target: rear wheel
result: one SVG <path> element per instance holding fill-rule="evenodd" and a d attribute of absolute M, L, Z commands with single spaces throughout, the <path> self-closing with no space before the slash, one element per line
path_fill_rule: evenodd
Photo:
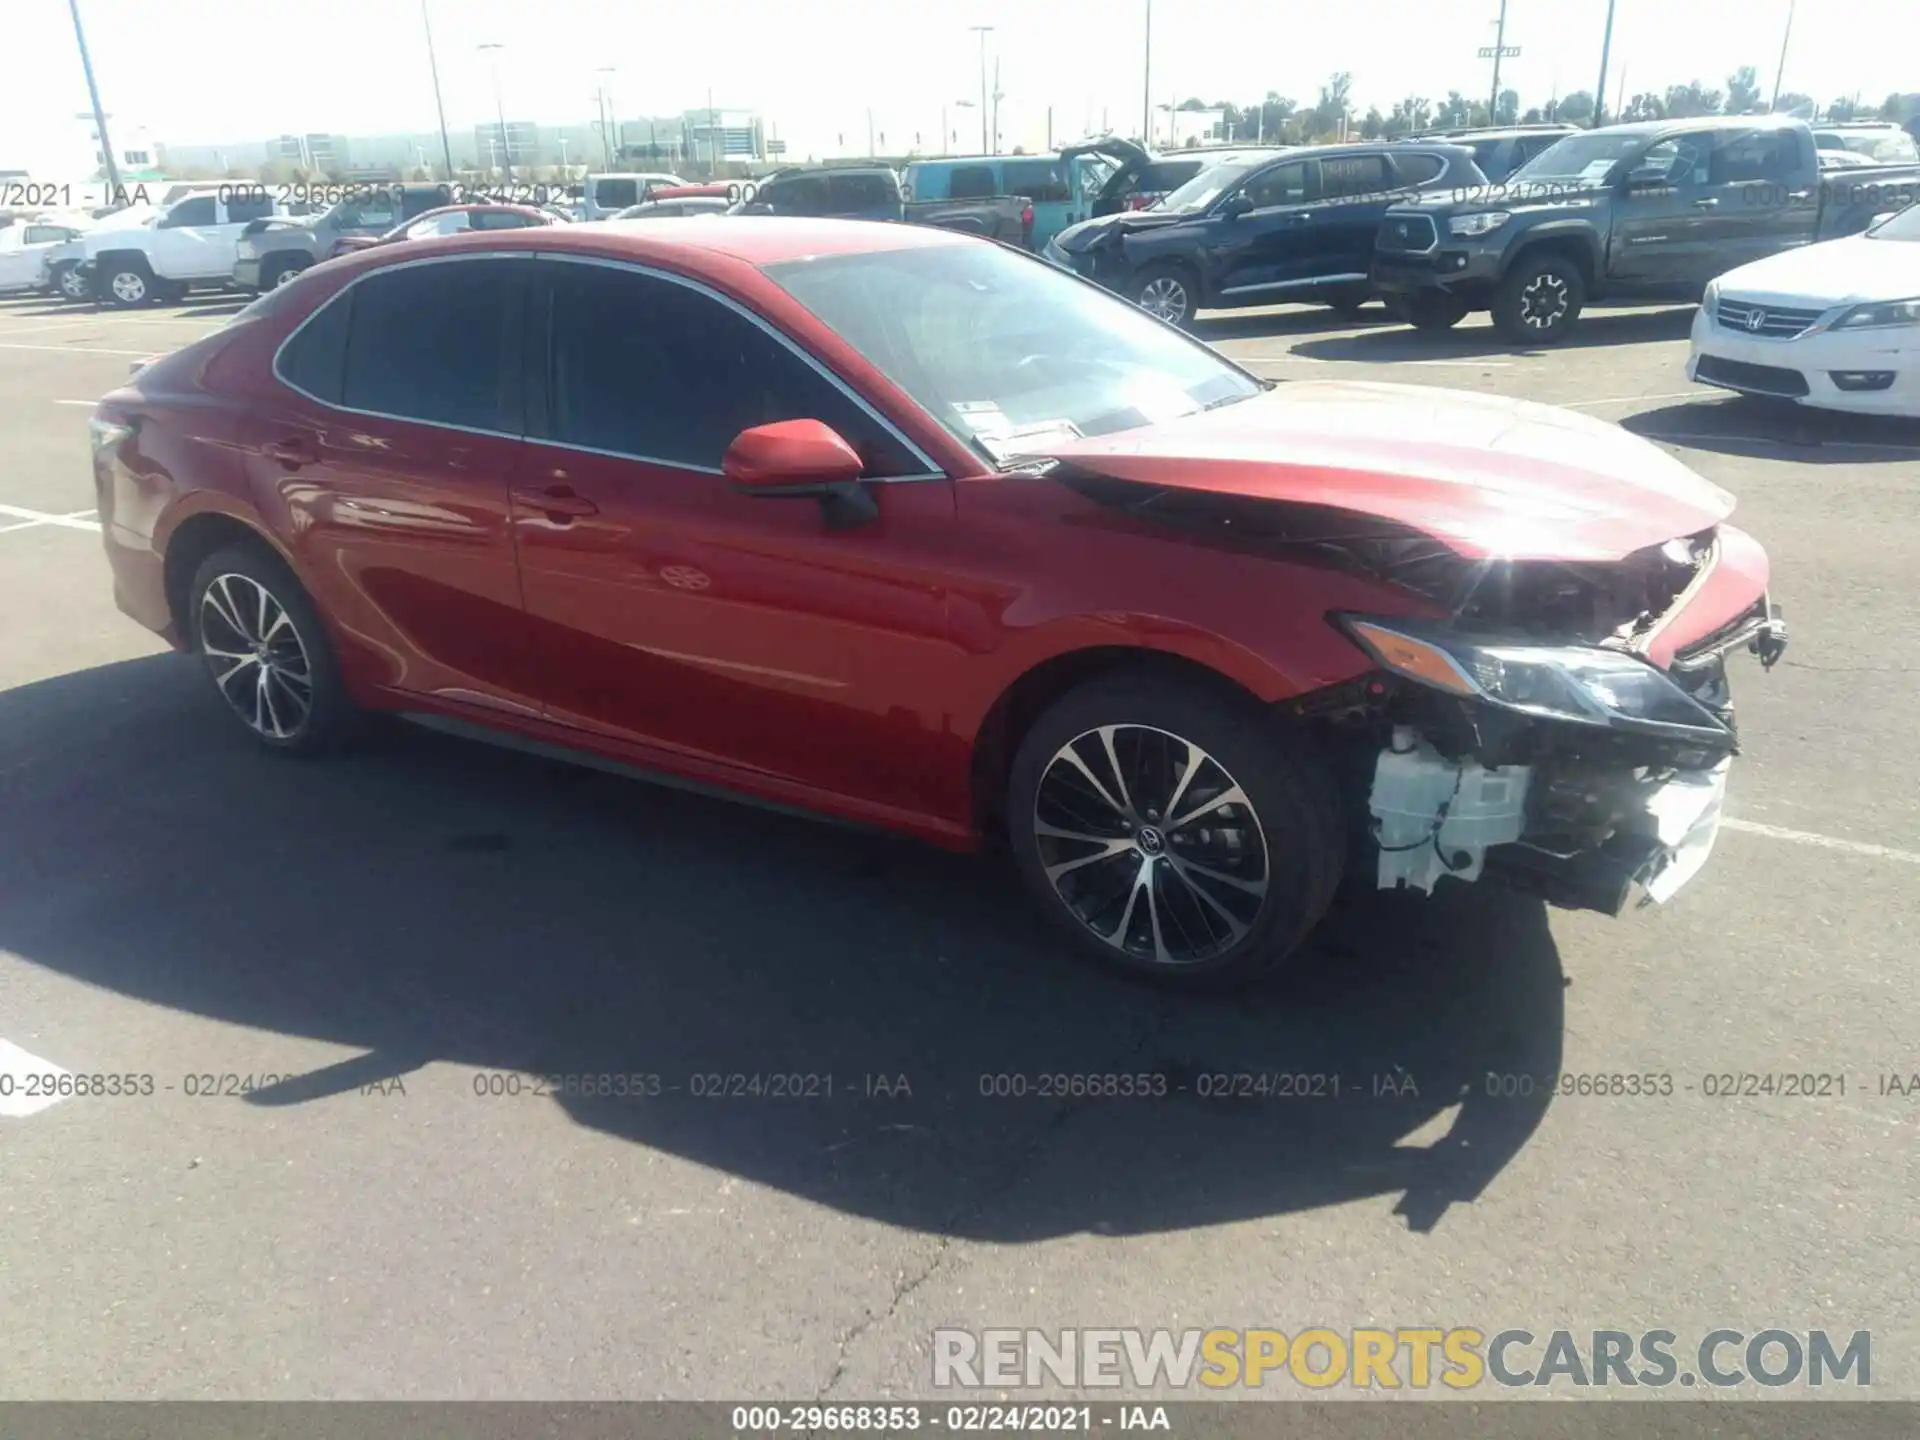
<path fill-rule="evenodd" d="M 1324 912 L 1338 883 L 1345 852 L 1343 817 L 1325 770 L 1299 739 L 1205 691 L 1148 676 L 1095 681 L 1066 695 L 1038 719 L 1018 749 L 1009 778 L 1007 809 L 1010 844 L 1025 882 L 1050 920 L 1083 954 L 1136 976 L 1171 983 L 1212 987 L 1246 983 L 1286 959 Z"/>
<path fill-rule="evenodd" d="M 189 619 L 195 649 L 203 658 L 215 688 L 227 708 L 264 747 L 277 753 L 304 755 L 328 751 L 349 736 L 355 717 L 321 618 L 303 588 L 287 568 L 261 546 L 243 545 L 224 548 L 205 559 L 189 588 Z"/>
<path fill-rule="evenodd" d="M 1364 287 L 1357 287 L 1349 290 L 1337 292 L 1328 299 L 1327 304 L 1335 313 L 1343 318 L 1355 318 L 1372 296 L 1372 292 Z"/>
<path fill-rule="evenodd" d="M 1128 297 L 1142 309 L 1169 323 L 1183 328 L 1190 325 L 1197 307 L 1196 289 L 1189 273 L 1180 266 L 1162 264 L 1147 267 L 1135 276 L 1128 290 Z"/>
<path fill-rule="evenodd" d="M 1586 297 L 1586 286 L 1579 269 L 1570 259 L 1548 252 L 1534 257 L 1522 257 L 1498 288 L 1492 305 L 1494 322 L 1504 338 L 1519 345 L 1548 345 L 1563 342 L 1576 326 Z"/>

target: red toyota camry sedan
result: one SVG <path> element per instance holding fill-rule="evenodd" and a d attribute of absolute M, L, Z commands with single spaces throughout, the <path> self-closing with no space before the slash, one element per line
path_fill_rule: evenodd
<path fill-rule="evenodd" d="M 1103 291 L 1009 248 L 927 227 L 761 218 L 697 227 L 569 226 L 465 235 L 374 249 L 318 267 L 105 397 L 90 425 L 100 512 L 119 607 L 201 663 L 216 704 L 272 751 L 314 755 L 348 738 L 366 711 L 393 711 L 540 742 L 965 849 L 1004 837 L 1027 887 L 1071 944 L 1137 974 L 1216 983 L 1244 980 L 1293 951 L 1346 877 L 1379 888 L 1498 882 L 1606 913 L 1672 895 L 1707 858 L 1736 741 L 1725 662 L 1742 649 L 1770 664 L 1786 643 L 1760 546 L 1726 522 L 1733 499 L 1654 446 L 1589 417 L 1485 395 L 1340 381 L 1273 385 Z"/>

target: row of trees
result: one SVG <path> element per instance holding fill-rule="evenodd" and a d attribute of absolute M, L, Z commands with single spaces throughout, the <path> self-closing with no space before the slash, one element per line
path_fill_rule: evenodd
<path fill-rule="evenodd" d="M 1226 140 L 1300 144 L 1335 139 L 1343 130 L 1370 140 L 1428 129 L 1563 122 L 1586 126 L 1594 118 L 1594 95 L 1582 89 L 1524 109 L 1517 91 L 1501 90 L 1495 105 L 1452 90 L 1443 102 L 1415 95 L 1396 101 L 1384 113 L 1377 105 L 1358 115 L 1351 99 L 1352 75 L 1345 71 L 1332 74 L 1311 106 L 1270 91 L 1261 102 L 1245 106 L 1190 98 L 1177 107 L 1183 111 L 1223 110 Z M 1728 77 L 1725 91 L 1697 82 L 1634 94 L 1611 119 L 1631 121 L 1747 113 L 1766 107 L 1754 66 L 1744 66 Z M 1891 93 L 1878 107 L 1844 96 L 1822 108 L 1808 95 L 1786 91 L 1771 106 L 1777 111 L 1838 121 L 1878 118 L 1902 123 L 1920 114 L 1920 93 Z"/>

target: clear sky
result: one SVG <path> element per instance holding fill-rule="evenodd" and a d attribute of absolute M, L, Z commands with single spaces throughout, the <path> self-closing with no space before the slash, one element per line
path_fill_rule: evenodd
<path fill-rule="evenodd" d="M 980 97 L 979 46 L 968 26 L 990 23 L 988 70 L 999 56 L 1003 143 L 1044 145 L 1050 104 L 1057 143 L 1101 125 L 1138 134 L 1142 101 L 1143 0 L 759 0 L 637 5 L 601 0 L 429 0 L 450 126 L 463 129 L 492 115 L 489 61 L 475 46 L 497 41 L 508 118 L 580 125 L 592 119 L 594 86 L 609 82 L 623 118 L 715 104 L 761 111 L 794 154 L 865 153 L 868 111 L 885 148 L 937 148 L 942 104 L 965 145 L 979 144 L 980 114 L 951 103 Z M 299 131 L 354 133 L 432 129 L 436 124 L 417 0 L 80 0 L 107 111 L 163 143 L 218 143 Z M 1243 103 L 1273 90 L 1309 103 L 1330 71 L 1350 70 L 1359 111 L 1408 95 L 1487 94 L 1491 66 L 1474 49 L 1492 42 L 1499 0 L 1261 0 L 1153 0 L 1153 101 L 1192 97 Z M 1769 94 L 1790 0 L 1618 0 L 1610 92 L 1624 72 L 1629 93 L 1698 79 L 1719 89 L 1739 64 L 1755 66 Z M 1784 84 L 1824 101 L 1856 91 L 1876 103 L 1890 91 L 1920 89 L 1920 5 L 1913 0 L 1799 0 Z M 0 86 L 0 168 L 40 169 L 71 153 L 73 116 L 88 104 L 66 0 L 5 0 L 6 74 Z M 1509 0 L 1507 42 L 1523 50 L 1502 72 L 1526 104 L 1595 84 L 1606 0 Z"/>

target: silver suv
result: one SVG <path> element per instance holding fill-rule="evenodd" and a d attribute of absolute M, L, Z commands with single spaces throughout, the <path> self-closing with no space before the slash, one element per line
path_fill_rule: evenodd
<path fill-rule="evenodd" d="M 445 184 L 418 184 L 371 185 L 315 218 L 272 218 L 255 221 L 240 238 L 232 281 L 243 290 L 265 292 L 289 281 L 304 269 L 337 253 L 337 243 L 350 237 L 377 236 L 425 212 L 450 203 L 450 189 Z"/>

